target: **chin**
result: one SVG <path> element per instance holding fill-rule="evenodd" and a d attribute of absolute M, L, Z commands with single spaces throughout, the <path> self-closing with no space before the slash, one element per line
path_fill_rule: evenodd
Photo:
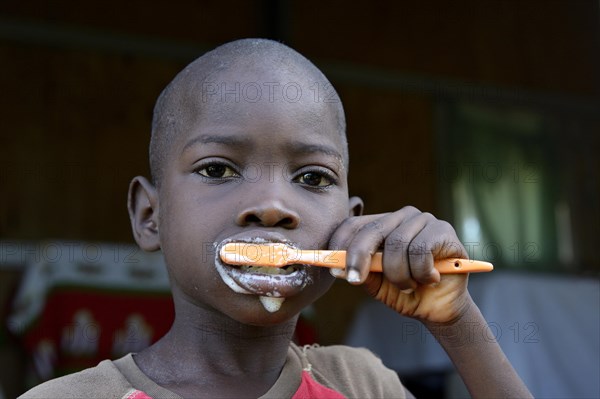
<path fill-rule="evenodd" d="M 289 322 L 295 322 L 299 314 L 302 310 L 304 306 L 297 304 L 295 298 L 286 298 L 277 310 L 272 308 L 268 309 L 269 305 L 265 306 L 263 302 L 256 295 L 251 302 L 247 302 L 235 311 L 228 315 L 230 317 L 244 324 L 259 327 L 270 327 L 285 324 Z"/>

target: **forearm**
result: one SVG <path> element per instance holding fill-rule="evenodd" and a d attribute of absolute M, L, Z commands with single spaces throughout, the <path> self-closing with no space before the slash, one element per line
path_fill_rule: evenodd
<path fill-rule="evenodd" d="M 471 301 L 465 312 L 459 319 L 452 323 L 444 324 L 424 323 L 446 351 L 456 368 L 473 398 L 487 398 L 491 397 L 504 398 L 527 398 L 532 396 L 504 354 L 477 306 Z"/>

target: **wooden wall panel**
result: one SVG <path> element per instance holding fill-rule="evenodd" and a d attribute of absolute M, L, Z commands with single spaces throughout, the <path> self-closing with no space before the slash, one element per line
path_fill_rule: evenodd
<path fill-rule="evenodd" d="M 123 1 L 108 1 L 92 4 L 84 1 L 64 0 L 53 1 L 35 0 L 24 2 L 16 0 L 11 0 L 0 3 L 0 13 L 29 20 L 37 20 L 70 26 L 78 26 L 90 30 L 104 30 L 110 32 L 119 32 L 165 39 L 175 39 L 187 42 L 217 43 L 241 37 L 264 36 L 264 2 L 259 0 L 226 2 L 214 0 L 203 1 L 187 0 L 175 0 L 164 2 L 151 2 L 141 0 Z"/>
<path fill-rule="evenodd" d="M 17 48 L 5 44 L 0 46 L 0 58 L 11 61 L 5 64 L 0 79 L 3 94 L 0 98 L 0 107 L 3 111 L 1 140 L 2 194 L 0 234 L 4 237 L 28 239 L 59 238 L 131 241 L 125 204 L 129 179 L 137 174 L 147 174 L 147 152 L 153 103 L 164 86 L 182 65 L 152 60 L 86 52 L 29 47 Z"/>
<path fill-rule="evenodd" d="M 405 94 L 396 92 L 343 87 L 340 91 L 347 115 L 348 135 L 350 150 L 350 189 L 352 194 L 360 196 L 365 202 L 367 214 L 394 211 L 405 205 L 412 205 L 424 210 L 436 213 L 435 184 L 435 175 L 432 104 L 430 100 L 423 96 Z"/>
<path fill-rule="evenodd" d="M 328 2 L 306 1 L 293 3 L 290 42 L 309 56 L 327 60 L 341 60 L 430 76 L 440 76 L 493 85 L 592 95 L 600 95 L 598 15 L 598 2 L 587 0 L 573 2 L 540 0 L 519 2 L 501 0 L 480 2 L 476 0 L 414 2 L 364 2 L 356 7 L 349 7 L 346 1 L 339 0 Z"/>

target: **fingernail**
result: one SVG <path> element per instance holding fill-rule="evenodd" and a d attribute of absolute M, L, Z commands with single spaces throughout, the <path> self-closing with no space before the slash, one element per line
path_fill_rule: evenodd
<path fill-rule="evenodd" d="M 413 293 L 414 291 L 415 290 L 411 288 L 407 288 L 409 289 L 401 290 L 401 292 L 408 295 L 409 294 Z"/>
<path fill-rule="evenodd" d="M 344 278 L 345 272 L 345 270 L 343 269 L 336 268 L 332 268 L 330 269 L 329 270 L 331 275 L 336 278 Z"/>
<path fill-rule="evenodd" d="M 346 280 L 351 283 L 356 283 L 360 282 L 360 274 L 357 270 L 351 269 L 352 270 L 348 271 Z"/>

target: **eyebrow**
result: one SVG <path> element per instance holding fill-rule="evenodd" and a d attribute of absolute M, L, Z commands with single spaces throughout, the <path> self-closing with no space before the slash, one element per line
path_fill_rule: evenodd
<path fill-rule="evenodd" d="M 314 144 L 302 142 L 294 142 L 290 144 L 290 150 L 293 152 L 303 154 L 322 153 L 326 155 L 331 156 L 343 161 L 344 158 L 338 150 L 331 146 L 319 144 Z"/>
<path fill-rule="evenodd" d="M 247 137 L 236 136 L 228 135 L 230 136 L 216 135 L 201 135 L 191 139 L 191 140 L 186 143 L 182 150 L 183 153 L 189 148 L 195 145 L 200 144 L 218 144 L 235 147 L 236 146 L 251 146 L 251 140 Z"/>
<path fill-rule="evenodd" d="M 207 135 L 201 135 L 193 138 L 185 144 L 182 150 L 182 153 L 192 146 L 200 144 L 219 144 L 233 147 L 240 146 L 251 149 L 253 146 L 252 140 L 248 137 L 233 135 Z M 288 146 L 291 153 L 302 154 L 309 154 L 320 153 L 334 157 L 344 163 L 344 158 L 339 151 L 332 146 L 295 141 L 289 144 Z"/>

